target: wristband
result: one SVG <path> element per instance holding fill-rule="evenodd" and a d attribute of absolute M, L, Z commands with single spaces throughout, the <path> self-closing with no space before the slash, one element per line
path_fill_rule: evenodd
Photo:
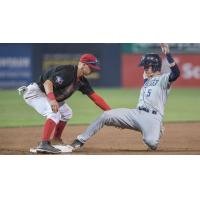
<path fill-rule="evenodd" d="M 48 99 L 51 100 L 56 100 L 55 96 L 53 92 L 51 92 L 47 94 Z"/>
<path fill-rule="evenodd" d="M 171 64 L 175 62 L 171 54 L 169 53 L 166 54 L 167 61 L 168 59 L 169 64 Z"/>

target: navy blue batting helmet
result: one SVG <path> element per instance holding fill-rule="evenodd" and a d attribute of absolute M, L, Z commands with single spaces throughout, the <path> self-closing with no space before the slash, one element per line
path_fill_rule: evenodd
<path fill-rule="evenodd" d="M 155 72 L 157 71 L 161 71 L 162 61 L 159 55 L 157 54 L 151 53 L 149 54 L 144 54 L 146 55 L 142 56 L 141 61 L 139 65 L 140 66 L 144 66 L 142 67 L 146 68 L 150 66 L 152 66 L 152 70 Z"/>

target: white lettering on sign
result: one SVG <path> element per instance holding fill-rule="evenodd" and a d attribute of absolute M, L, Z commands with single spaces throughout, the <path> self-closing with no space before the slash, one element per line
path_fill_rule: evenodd
<path fill-rule="evenodd" d="M 5 78 L 3 79 L 8 78 L 14 78 L 12 79 L 17 78 L 30 78 L 31 77 L 31 73 L 29 72 L 23 72 L 19 71 L 21 72 L 0 72 L 0 79 Z"/>
<path fill-rule="evenodd" d="M 182 75 L 184 79 L 192 79 L 190 78 L 200 79 L 200 66 L 194 66 L 190 63 L 186 63 L 182 65 L 183 73 L 183 75 Z"/>
<path fill-rule="evenodd" d="M 31 61 L 29 57 L 0 57 L 0 67 L 30 67 L 30 65 Z"/>

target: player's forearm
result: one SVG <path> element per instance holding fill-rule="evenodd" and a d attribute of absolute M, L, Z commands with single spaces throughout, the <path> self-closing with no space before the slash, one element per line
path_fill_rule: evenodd
<path fill-rule="evenodd" d="M 95 93 L 90 94 L 89 97 L 91 100 L 103 110 L 106 111 L 106 110 L 110 110 L 111 109 L 109 105 L 105 102 L 103 98 L 98 95 L 94 92 Z"/>
<path fill-rule="evenodd" d="M 169 78 L 169 82 L 172 82 L 177 80 L 177 79 L 180 75 L 180 71 L 176 63 L 174 66 L 170 67 L 171 71 Z"/>
<path fill-rule="evenodd" d="M 175 66 L 176 64 L 171 54 L 172 53 L 167 53 L 166 56 L 167 60 L 171 67 Z"/>
<path fill-rule="evenodd" d="M 44 85 L 45 93 L 47 94 L 51 92 L 53 92 L 53 84 L 50 80 L 46 80 L 43 85 Z"/>
<path fill-rule="evenodd" d="M 43 85 L 44 85 L 45 92 L 49 99 L 51 100 L 55 100 L 56 99 L 53 92 L 53 84 L 50 80 L 46 80 Z"/>
<path fill-rule="evenodd" d="M 170 74 L 169 78 L 169 82 L 172 82 L 177 80 L 177 79 L 180 75 L 180 71 L 177 64 L 175 62 L 171 54 L 169 53 L 167 53 L 166 56 L 167 59 L 169 64 L 170 64 L 171 73 Z"/>

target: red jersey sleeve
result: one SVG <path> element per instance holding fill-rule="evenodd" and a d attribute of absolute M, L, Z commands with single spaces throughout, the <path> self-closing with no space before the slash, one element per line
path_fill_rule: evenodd
<path fill-rule="evenodd" d="M 98 106 L 103 110 L 106 111 L 106 110 L 110 110 L 111 109 L 109 105 L 105 102 L 105 100 L 94 92 L 91 94 L 87 96 Z"/>

